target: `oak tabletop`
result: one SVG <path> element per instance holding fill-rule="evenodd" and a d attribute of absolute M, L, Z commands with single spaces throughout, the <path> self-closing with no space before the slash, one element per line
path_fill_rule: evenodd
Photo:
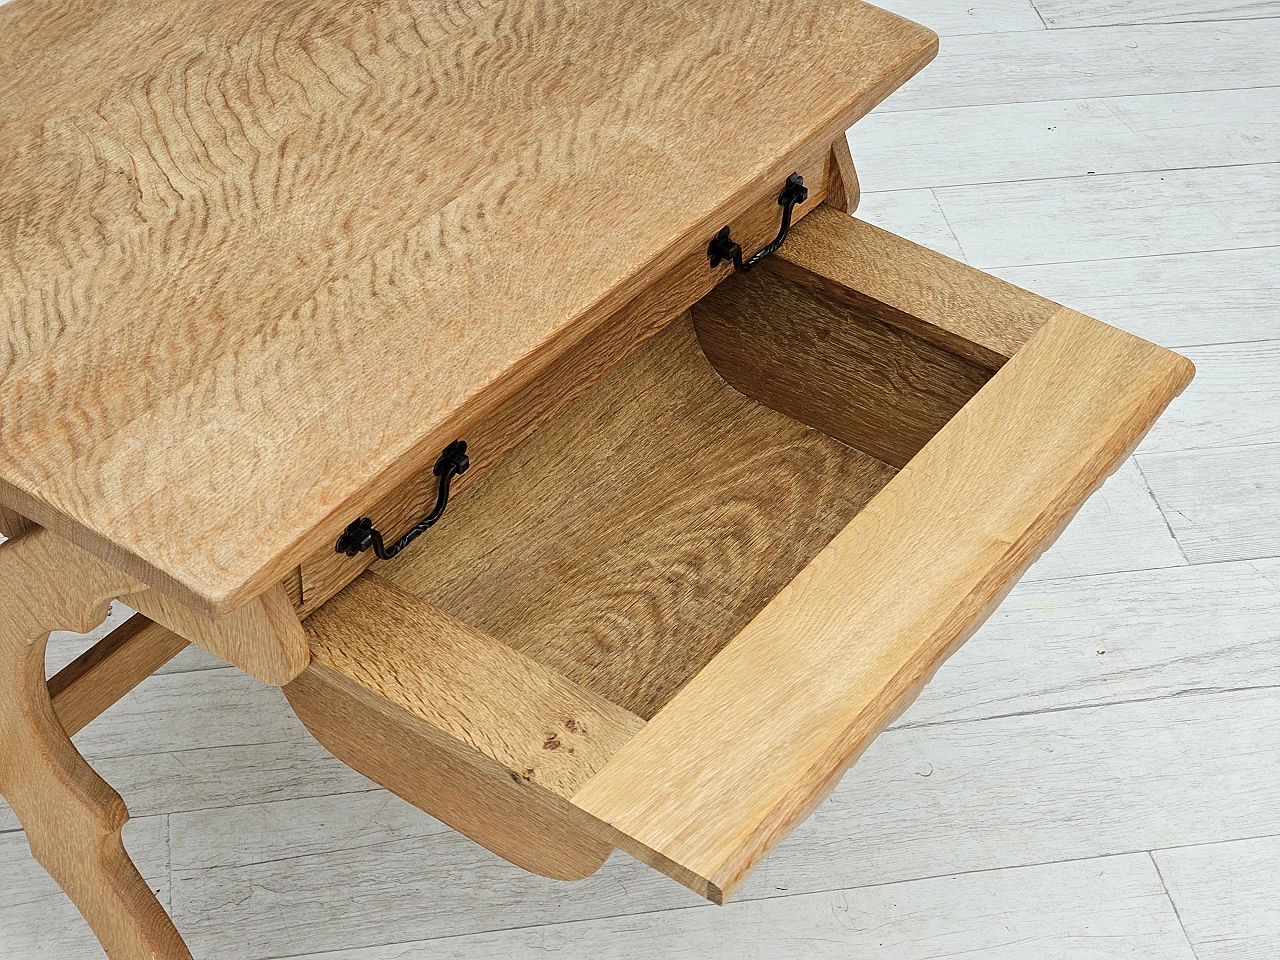
<path fill-rule="evenodd" d="M 784 177 L 787 154 L 820 137 L 833 139 L 933 57 L 937 39 L 928 29 L 853 0 L 239 0 L 17 0 L 0 8 L 0 501 L 214 616 L 240 607 L 412 469 L 432 460 L 454 417 L 520 368 L 572 341 L 698 247 L 754 192 Z"/>

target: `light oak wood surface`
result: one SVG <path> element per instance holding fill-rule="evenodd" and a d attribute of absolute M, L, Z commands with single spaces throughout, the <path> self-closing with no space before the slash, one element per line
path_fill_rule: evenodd
<path fill-rule="evenodd" d="M 860 184 L 846 136 L 840 136 L 830 149 L 825 180 L 825 203 L 837 210 L 851 215 L 855 212 L 860 200 Z"/>
<path fill-rule="evenodd" d="M 662 642 L 660 697 L 635 710 L 651 724 L 618 744 L 571 799 L 609 829 L 587 820 L 582 831 L 622 847 L 719 903 L 763 855 L 821 801 L 850 761 L 908 704 L 945 656 L 971 633 L 1190 377 L 1191 365 L 1180 357 L 1065 309 L 1054 317 L 871 503 L 871 521 L 856 518 L 789 584 L 766 580 L 768 606 L 722 651 L 737 627 L 723 618 L 708 624 L 706 653 L 695 636 L 667 625 L 696 595 L 677 593 L 648 629 Z M 618 655 L 598 658 L 590 645 L 566 643 L 561 606 L 547 604 L 548 569 L 579 604 L 612 594 L 610 569 L 587 544 L 604 530 L 623 532 L 627 548 L 650 563 L 653 548 L 625 518 L 650 515 L 609 486 L 614 513 L 584 498 L 573 480 L 601 472 L 578 464 L 583 446 L 608 463 L 611 477 L 627 476 L 620 453 L 649 468 L 641 474 L 645 496 L 666 489 L 652 467 L 672 445 L 683 446 L 677 425 L 717 414 L 698 378 L 705 364 L 685 320 L 668 328 L 538 433 L 476 486 L 450 536 L 438 537 L 364 578 L 320 612 L 335 633 L 322 657 L 335 662 L 348 621 L 354 621 L 353 654 L 341 653 L 341 672 L 386 699 L 411 707 L 433 738 L 438 728 L 511 771 L 522 764 L 504 745 L 545 737 L 545 719 L 523 733 L 519 713 L 464 711 L 454 729 L 440 718 L 454 709 L 447 690 L 403 700 L 397 675 L 396 656 L 357 638 L 378 635 L 378 623 L 402 621 L 417 593 L 466 623 L 421 607 L 414 631 L 449 634 L 485 649 L 501 650 L 476 627 L 520 649 L 521 630 L 533 613 L 544 618 L 554 654 L 547 665 L 616 702 L 631 704 L 654 684 L 653 662 L 618 671 Z M 881 571 L 887 566 L 911 583 L 930 582 L 935 592 L 869 653 L 856 623 L 890 624 L 905 592 Z M 463 614 L 441 584 L 451 579 L 473 591 L 476 570 L 487 569 L 494 585 Z M 493 828 L 497 816 L 467 824 L 468 835 L 511 859 L 511 839 Z M 353 753 L 346 741 L 348 761 L 373 772 L 394 767 L 385 748 L 371 743 Z M 557 525 L 509 529 L 512 503 Z M 299 713 L 319 717 L 318 703 L 342 695 L 332 686 L 307 694 Z M 502 601 L 522 620 L 503 630 L 484 620 Z M 683 483 L 680 529 L 705 510 Z M 756 582 L 770 567 L 746 563 L 743 576 L 711 580 Z M 922 565 L 957 557 L 950 576 L 924 573 Z M 780 734 L 781 729 L 825 730 L 796 744 Z M 859 655 L 828 656 L 829 646 L 859 642 Z M 712 497 L 744 496 L 738 485 L 710 486 Z M 537 584 L 538 597 L 511 597 L 512 585 Z M 440 770 L 474 762 L 443 755 Z M 531 574 L 511 573 L 511 557 L 530 565 Z M 763 704 L 754 710 L 741 699 L 752 688 Z M 378 586 L 384 577 L 408 591 L 398 595 Z M 974 491 L 1000 490 L 965 509 Z M 785 291 L 801 287 L 788 279 L 765 280 Z M 711 300 L 732 302 L 736 281 Z M 459 560 L 450 542 L 480 553 Z M 792 312 L 804 313 L 804 294 L 793 293 Z M 560 555 L 591 562 L 575 571 Z M 427 810 L 448 802 L 432 797 L 420 802 Z M 637 444 L 641 425 L 656 441 Z M 584 623 L 611 622 L 612 615 L 585 617 Z M 547 649 L 527 648 L 535 659 L 546 660 Z"/>
<path fill-rule="evenodd" d="M 660 0 L 553 5 L 384 3 L 371 8 L 308 0 L 209 6 L 195 1 L 59 2 L 0 7 L 0 248 L 0 322 L 0 497 L 8 505 L 205 613 L 225 614 L 249 602 L 439 454 L 441 448 L 550 361 L 781 184 L 810 148 L 822 149 L 935 55 L 931 31 L 861 2 Z"/>
<path fill-rule="evenodd" d="M 1063 308 L 992 380 L 822 553 L 574 797 L 575 804 L 617 829 L 619 845 L 718 902 L 733 892 L 754 865 L 825 798 L 849 764 L 906 707 L 944 659 L 984 621 L 1023 571 L 1056 536 L 1086 498 L 1128 453 L 1193 373 L 1188 360 Z M 656 784 L 663 789 L 637 790 L 636 784 Z"/>
<path fill-rule="evenodd" d="M 134 594 L 129 601 L 138 611 L 270 685 L 281 686 L 294 678 L 305 668 L 310 658 L 307 642 L 290 597 L 284 586 L 277 585 L 246 605 L 220 620 L 210 620 L 153 589 Z"/>
<path fill-rule="evenodd" d="M 831 298 L 992 371 L 1001 367 L 1057 310 L 1060 305 L 869 223 L 828 210 L 818 210 L 812 218 L 797 226 L 787 245 L 765 265 L 768 271 L 821 291 Z"/>
<path fill-rule="evenodd" d="M 1087 778 L 1087 745 L 1097 737 L 1115 741 L 1121 770 L 1154 732 L 1169 698 L 1183 696 L 1189 707 L 1224 690 L 1280 685 L 1273 616 L 1280 569 L 1273 560 L 1200 565 L 1020 584 L 974 639 L 953 656 L 891 731 L 915 730 L 922 740 L 873 747 L 806 829 L 815 843 L 827 835 L 827 814 L 849 797 L 849 856 L 863 864 L 847 876 L 850 882 L 875 882 L 876 861 L 866 857 L 880 836 L 900 832 L 922 856 L 932 843 L 951 847 L 956 837 L 926 830 L 922 820 L 885 811 L 858 829 L 855 810 L 877 791 L 888 791 L 904 806 L 916 791 L 910 782 L 892 784 L 894 764 L 910 766 L 929 739 L 947 740 L 946 725 L 968 723 L 974 732 L 964 760 L 943 761 L 970 764 L 980 753 L 983 734 L 1001 718 L 1057 715 L 1065 724 L 1083 708 L 1098 711 L 1100 728 L 1090 727 L 1070 776 L 1082 781 L 1067 791 L 1067 775 L 1052 765 L 1043 772 L 1063 816 L 1100 784 Z M 75 738 L 77 746 L 127 799 L 135 818 L 188 811 L 197 819 L 219 809 L 251 810 L 256 826 L 243 838 L 215 823 L 195 828 L 183 862 L 190 869 L 255 862 L 255 857 L 318 856 L 338 842 L 339 830 L 365 836 L 360 827 L 379 807 L 355 799 L 372 786 L 315 745 L 276 691 L 225 668 L 154 676 Z M 993 764 L 956 792 L 984 796 L 980 821 L 987 827 L 1035 813 L 995 787 L 1001 766 Z M 1146 818 L 1162 804 L 1185 804 L 1197 778 L 1216 775 L 1242 759 L 1231 752 L 1162 785 L 1134 819 Z M 1091 856 L 1123 849 L 1125 803 L 1108 812 L 1099 846 L 1035 848 L 1037 856 Z M 438 834 L 449 829 L 408 810 L 377 836 L 379 842 Z M 769 875 L 801 856 L 793 837 L 772 854 L 735 900 L 767 888 Z M 1034 780 L 1036 758 L 1068 725 L 1024 746 L 1016 775 Z M 1180 819 L 1175 833 L 1160 833 L 1162 844 L 1200 835 L 1190 826 L 1204 814 L 1211 795 Z M 1256 819 L 1273 796 L 1265 790 L 1254 795 L 1239 829 L 1263 829 L 1273 822 Z M 0 834 L 19 827 L 11 812 L 0 805 Z M 918 877 L 926 861 L 914 860 L 897 876 Z M 1017 838 L 1011 831 L 1000 853 L 1016 859 Z M 1132 714 L 1132 703 L 1153 703 L 1153 713 Z M 332 825 L 329 832 L 308 826 L 312 815 Z M 966 853 L 950 865 L 965 870 L 974 863 Z M 281 822 L 259 822 L 278 807 Z M 1220 724 L 1248 723 L 1248 712 Z M 1003 728 L 991 738 L 1019 735 Z M 660 877 L 654 889 L 675 887 Z M 1245 766 L 1266 760 L 1257 754 Z"/>
<path fill-rule="evenodd" d="M 466 836 L 529 873 L 560 880 L 579 880 L 599 870 L 613 846 L 586 829 L 588 818 L 563 799 L 490 758 L 450 732 L 399 707 L 380 690 L 370 688 L 321 663 L 314 664 L 285 689 L 291 705 L 313 735 L 336 757 Z M 504 729 L 499 725 L 490 728 L 496 733 Z"/>
<path fill-rule="evenodd" d="M 662 332 L 492 470 L 426 539 L 378 571 L 379 575 L 641 717 L 650 718 L 881 489 L 895 471 L 878 460 L 746 398 L 720 380 L 703 356 L 687 316 Z"/>
<path fill-rule="evenodd" d="M 5 692 L 0 698 L 0 792 L 21 822 L 34 856 L 74 902 L 112 960 L 180 960 L 191 956 L 176 929 L 124 849 L 121 831 L 129 816 L 122 799 L 84 760 L 69 738 L 188 642 L 168 632 L 174 631 L 228 658 L 267 683 L 283 684 L 300 673 L 310 657 L 303 631 L 282 585 L 221 621 L 213 622 L 179 606 L 135 578 L 45 528 L 31 527 L 0 545 L 0 653 Z M 134 618 L 48 682 L 44 677 L 47 639 L 55 628 L 87 630 L 105 619 L 109 602 L 122 597 L 164 626 Z"/>
<path fill-rule="evenodd" d="M 314 658 L 504 766 L 514 774 L 562 796 L 571 796 L 645 725 L 640 718 L 489 637 L 377 575 L 369 573 L 306 623 Z M 388 762 L 402 763 L 404 758 L 389 755 Z"/>
<path fill-rule="evenodd" d="M 312 734 L 352 767 L 506 859 L 534 873 L 562 880 L 580 879 L 598 871 L 613 847 L 590 829 L 589 819 L 567 801 L 644 724 L 641 719 L 369 572 L 307 621 L 315 662 L 285 690 L 290 703 Z"/>
<path fill-rule="evenodd" d="M 1132 571 L 1147 571 L 1187 565 L 1189 559 L 1170 529 L 1165 516 L 1136 460 L 1131 459 L 1117 469 L 1108 481 L 1081 509 L 1051 550 L 1027 571 L 1022 580 L 1030 582 L 1079 578 Z"/>
<path fill-rule="evenodd" d="M 760 270 L 728 281 L 693 308 L 698 341 L 715 370 L 740 392 L 893 466 L 901 469 L 989 379 L 991 371 L 806 285 Z M 920 327 L 924 321 L 913 317 L 912 325 Z"/>
<path fill-rule="evenodd" d="M 18 537 L 33 525 L 28 520 L 15 512 L 0 506 L 0 536 L 12 539 Z"/>

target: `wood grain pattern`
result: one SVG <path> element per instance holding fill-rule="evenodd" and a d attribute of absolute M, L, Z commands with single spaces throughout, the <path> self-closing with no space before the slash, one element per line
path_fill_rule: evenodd
<path fill-rule="evenodd" d="M 1280 833 L 1280 780 L 1254 774 L 1280 763 L 1280 744 L 1273 735 L 1280 691 L 1267 689 L 1180 696 L 1172 685 L 1161 696 L 1097 707 L 1011 715 L 989 720 L 885 731 L 811 820 L 778 847 L 731 900 L 729 911 L 759 901 L 834 890 L 846 891 L 927 878 L 949 878 L 1026 864 L 1057 863 L 1188 843 Z M 506 930 L 543 926 L 552 949 L 574 928 L 561 926 L 591 918 L 651 915 L 698 905 L 691 894 L 629 857 L 615 856 L 598 876 L 570 889 L 509 869 L 381 796 L 279 799 L 256 792 L 247 806 L 173 814 L 175 918 L 200 956 L 248 941 L 254 945 L 246 960 L 327 953 L 387 941 L 435 940 L 421 957 L 449 956 L 447 937 L 494 930 L 496 914 Z M 248 885 L 288 900 L 272 911 L 239 900 Z M 938 674 L 965 673 L 964 658 L 982 639 L 976 636 Z M 1009 650 L 1008 673 L 1021 669 L 1016 651 L 1036 641 L 1022 635 Z M 236 929 L 210 927 L 204 918 L 218 909 Z M 1105 945 L 1092 941 L 1101 959 L 1119 960 Z M 1016 946 L 1001 960 L 1029 960 Z M 343 877 L 345 896 L 334 896 L 334 877 Z M 714 960 L 732 960 L 742 953 L 720 950 Z M 1087 581 L 1076 581 L 1077 596 L 1085 595 Z M 847 926 L 862 919 L 840 913 Z M 949 928 L 937 943 L 952 944 Z M 472 958 L 464 948 L 452 960 Z"/>
<path fill-rule="evenodd" d="M 44 673 L 44 652 L 49 632 L 55 629 L 89 630 L 105 616 L 108 601 L 144 588 L 142 584 L 42 529 L 0 545 L 0 640 L 0 792 L 22 822 L 33 855 L 76 904 L 112 960 L 190 960 L 190 955 L 167 914 L 125 851 L 120 833 L 129 816 L 121 797 L 94 772 L 71 743 L 52 707 Z"/>
<path fill-rule="evenodd" d="M 574 797 L 575 804 L 616 829 L 617 844 L 713 900 L 723 901 L 761 858 L 822 801 L 867 743 L 909 704 L 939 665 L 984 621 L 1017 579 L 1191 378 L 1192 366 L 1181 357 L 1065 309 L 1052 319 L 814 561 Z"/>
<path fill-rule="evenodd" d="M 571 796 L 628 740 L 644 726 L 642 720 L 371 572 L 360 579 L 306 622 L 315 659 L 501 764 L 523 779 L 562 796 Z"/>
<path fill-rule="evenodd" d="M 1056 542 L 1024 575 L 1021 582 L 1063 580 L 1136 570 L 1150 571 L 1187 564 L 1187 560 L 1134 457 L 1116 470 L 1101 489 L 1090 498 Z M 1154 592 L 1157 588 L 1154 581 L 1150 586 Z"/>
<path fill-rule="evenodd" d="M 762 269 L 732 278 L 697 304 L 692 312 L 698 340 L 715 370 L 742 393 L 898 468 L 902 468 L 989 379 L 990 371 L 814 289 Z"/>
<path fill-rule="evenodd" d="M 288 591 L 283 584 L 277 584 L 256 599 L 222 619 L 212 621 L 153 589 L 138 593 L 130 598 L 130 605 L 149 618 L 156 621 L 265 683 L 279 687 L 296 677 L 310 661 L 307 641 Z"/>
<path fill-rule="evenodd" d="M 34 526 L 27 519 L 16 513 L 0 505 L 0 536 L 10 539 L 16 538 Z"/>
<path fill-rule="evenodd" d="M 987 269 L 1101 259 L 1166 256 L 1193 250 L 1225 250 L 1274 245 L 1280 226 L 1280 162 L 1193 170 L 1166 169 L 1144 172 L 940 188 L 933 191 L 945 210 L 946 220 L 971 264 Z M 1237 223 L 1220 217 L 1223 209 L 1237 209 L 1247 205 L 1251 216 Z M 1280 42 L 1279 17 L 1272 23 Z M 1114 216 L 1119 208 L 1127 211 L 1123 217 Z"/>
<path fill-rule="evenodd" d="M 1259 249 L 1222 251 L 1001 269 L 998 274 L 1011 282 L 1036 291 L 1148 339 L 1174 349 L 1206 344 L 1263 341 L 1275 335 L 1274 306 L 1280 299 L 1280 229 L 1276 245 Z M 1280 88 L 1276 89 L 1274 116 L 1280 117 Z M 1280 161 L 1280 142 L 1276 159 Z"/>
<path fill-rule="evenodd" d="M 894 474 L 891 467 L 742 396 L 718 378 L 701 353 L 686 316 L 649 342 L 492 470 L 425 539 L 379 570 L 379 575 L 641 717 L 649 718 L 815 555 Z"/>
<path fill-rule="evenodd" d="M 934 34 L 863 2 L 667 0 L 562 3 L 336 4 L 323 0 L 241 3 L 62 0 L 0 9 L 0 286 L 0 499 L 188 605 L 219 616 L 248 603 L 426 464 L 490 403 L 649 286 L 780 183 L 812 145 L 826 146 L 935 55 Z"/>
<path fill-rule="evenodd" d="M 820 209 L 796 227 L 785 246 L 764 264 L 769 271 L 816 289 L 867 314 L 991 370 L 999 369 L 1059 308 L 1058 304 L 865 222 L 828 209 Z"/>
<path fill-rule="evenodd" d="M 854 213 L 860 201 L 860 184 L 846 137 L 841 136 L 833 144 L 829 153 L 826 183 L 826 197 L 824 202 L 836 209 L 850 215 Z"/>
<path fill-rule="evenodd" d="M 560 879 L 579 879 L 596 871 L 613 847 L 589 832 L 590 820 L 566 802 L 643 724 L 642 720 L 369 572 L 306 621 L 315 662 L 284 691 L 299 717 L 324 745 L 351 766 L 505 858 L 536 873 Z"/>
<path fill-rule="evenodd" d="M 1280 514 L 1275 507 L 1280 500 L 1280 442 L 1171 453 L 1142 454 L 1137 460 L 1152 491 L 1162 505 L 1174 536 L 1192 563 L 1208 563 L 1275 556 L 1280 549 Z"/>
<path fill-rule="evenodd" d="M 531 784 L 454 737 L 420 720 L 339 672 L 315 662 L 284 690 L 298 717 L 325 748 L 349 766 L 503 858 L 529 872 L 554 879 L 575 880 L 592 875 L 610 855 L 613 846 L 586 828 L 589 819 L 558 795 Z"/>
<path fill-rule="evenodd" d="M 699 249 L 538 372 L 521 389 L 492 408 L 460 436 L 468 440 L 471 469 L 454 483 L 451 498 L 455 504 L 466 497 L 466 490 L 519 444 L 636 348 L 666 326 L 733 272 L 729 266 L 709 270 L 705 250 Z M 352 559 L 338 553 L 327 542 L 301 564 L 302 593 L 301 616 L 311 614 L 374 562 L 371 552 Z M 438 483 L 431 463 L 367 512 L 380 530 L 408 530 L 433 507 Z M 731 224 L 733 235 L 741 238 L 746 250 L 759 249 L 776 235 L 780 215 L 775 193 L 761 199 Z M 813 184 L 808 201 L 795 209 L 795 218 L 800 219 L 826 199 L 828 151 L 823 145 L 796 165 L 808 184 Z"/>
<path fill-rule="evenodd" d="M 848 134 L 861 178 L 880 192 L 996 183 L 1024 179 L 1031 170 L 1037 180 L 1280 161 L 1280 142 L 1275 135 L 1280 109 L 1280 86 L 1249 89 L 1217 90 L 927 109 L 904 112 L 877 111 L 860 121 Z M 1067 226 L 1041 222 L 1030 208 L 1020 215 L 1027 232 Z M 1115 221 L 1151 215 L 1149 210 L 1111 208 Z M 1187 250 L 1197 249 L 1189 236 Z"/>
<path fill-rule="evenodd" d="M 1185 348 L 1182 352 L 1195 364 L 1209 368 L 1197 379 L 1195 388 L 1154 428 L 1143 449 L 1143 455 L 1280 443 L 1280 337 L 1250 343 L 1218 344 Z M 1280 265 L 1280 250 L 1276 250 L 1275 261 Z"/>
<path fill-rule="evenodd" d="M 68 737 L 76 734 L 189 645 L 186 639 L 140 615 L 135 615 L 48 680 L 48 690 L 55 712 Z"/>
<path fill-rule="evenodd" d="M 943 37 L 1010 32 L 1024 32 L 1044 29 L 1044 25 L 1030 0 L 986 0 L 967 6 L 957 5 L 941 0 L 887 0 L 882 6 L 897 14 L 927 25 Z"/>

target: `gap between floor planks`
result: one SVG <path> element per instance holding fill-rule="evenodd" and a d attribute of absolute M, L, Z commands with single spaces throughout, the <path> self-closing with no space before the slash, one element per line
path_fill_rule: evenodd
<path fill-rule="evenodd" d="M 1042 102 L 942 108 L 892 113 L 875 111 L 849 131 L 848 138 L 864 188 L 873 192 L 1029 181 L 1082 176 L 1235 166 L 1280 161 L 1280 86 L 1253 89 L 1085 98 Z"/>
<path fill-rule="evenodd" d="M 1255 20 L 1097 27 L 1077 30 L 1049 30 L 957 36 L 943 40 L 937 60 L 878 108 L 883 113 L 949 107 L 1038 102 L 1086 98 L 1265 87 L 1280 85 L 1280 62 L 1269 54 L 1280 41 L 1280 17 Z"/>

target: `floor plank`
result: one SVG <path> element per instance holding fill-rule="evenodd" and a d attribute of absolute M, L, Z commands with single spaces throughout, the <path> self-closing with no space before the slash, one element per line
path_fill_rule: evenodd
<path fill-rule="evenodd" d="M 1088 27 L 1121 24 L 1201 21 L 1268 18 L 1280 16 L 1280 4 L 1273 0 L 1143 0 L 1142 4 L 1129 0 L 1034 0 L 1048 28 Z"/>
<path fill-rule="evenodd" d="M 136 816 L 235 808 L 286 798 L 296 799 L 366 792 L 374 788 L 372 783 L 336 759 L 309 737 L 295 742 L 244 745 L 184 751 L 177 748 L 166 752 L 105 759 L 88 757 L 97 772 L 125 798 L 131 813 Z M 0 800 L 0 833 L 18 829 L 19 825 L 9 806 Z"/>
<path fill-rule="evenodd" d="M 1280 689 L 1267 689 L 1178 697 L 891 731 L 881 736 L 818 813 L 786 841 L 784 854 L 765 861 L 741 894 L 751 899 L 769 892 L 841 888 L 982 869 L 1084 858 L 1280 832 L 1280 781 L 1256 774 L 1280 762 L 1280 740 L 1275 735 L 1275 719 L 1280 713 Z"/>
<path fill-rule="evenodd" d="M 1137 701 L 1256 686 L 1280 686 L 1280 619 L 1276 619 L 1276 585 L 1280 580 L 1280 560 L 1190 566 L 1053 581 L 1020 583 L 983 628 L 941 669 L 919 699 L 897 723 L 897 728 L 1125 701 Z"/>
<path fill-rule="evenodd" d="M 1142 454 L 1164 453 L 1210 447 L 1239 446 L 1280 442 L 1280 339 L 1236 344 L 1220 344 L 1187 348 L 1182 351 L 1197 367 L 1197 376 L 1152 429 L 1140 448 Z"/>
<path fill-rule="evenodd" d="M 875 5 L 926 25 L 942 37 L 1047 29 L 1031 0 L 978 0 L 961 4 L 947 3 L 942 5 L 935 0 L 885 0 Z"/>
<path fill-rule="evenodd" d="M 1280 481 L 1280 442 L 1247 446 L 1139 456 L 1138 462 L 1164 510 L 1179 544 L 1192 562 L 1201 563 L 1275 556 L 1280 553 Z"/>
<path fill-rule="evenodd" d="M 942 42 L 937 59 L 877 109 L 895 111 L 992 104 L 1280 86 L 1280 59 L 1273 55 L 1280 42 L 1280 18 L 1244 21 L 1105 27 L 1082 30 L 1050 30 L 949 37 Z"/>
<path fill-rule="evenodd" d="M 1280 740 L 1273 735 L 1280 688 L 1183 697 L 887 731 L 824 805 L 755 872 L 738 899 L 751 900 L 1127 852 L 1280 832 L 1280 781 L 1253 773 L 1280 763 Z M 233 955 L 247 960 L 409 941 L 692 906 L 693 895 L 625 856 L 615 855 L 600 873 L 571 887 L 527 875 L 451 832 L 380 841 L 381 826 L 353 845 L 342 838 L 361 836 L 354 820 L 370 821 L 367 806 L 354 807 L 351 822 L 330 803 L 318 814 L 305 812 L 315 801 L 290 801 L 265 817 L 243 808 L 233 823 L 248 834 L 256 823 L 313 822 L 319 831 L 299 857 L 260 856 L 241 840 L 242 864 L 222 858 L 209 869 L 185 852 L 221 847 L 231 826 L 226 817 L 173 816 L 174 915 L 199 955 Z"/>
<path fill-rule="evenodd" d="M 1272 589 L 1254 564 L 1149 571 L 1083 580 L 1076 578 L 1021 584 L 976 637 L 951 660 L 900 723 L 906 724 L 1027 712 L 1082 703 L 1105 703 L 1278 681 Z M 189 749 L 196 733 L 175 741 L 165 724 L 167 698 L 147 699 L 156 713 L 133 713 L 139 732 L 135 734 L 135 755 L 115 758 L 86 753 L 105 778 L 126 796 L 135 814 L 194 811 L 211 822 L 222 816 L 232 851 L 237 847 L 235 823 L 248 806 L 281 799 L 295 800 L 369 792 L 373 785 L 323 752 L 296 724 L 284 705 L 267 698 L 253 706 L 255 730 L 293 730 L 297 736 L 278 742 Z M 233 701 L 224 708 L 209 707 L 213 727 L 233 725 L 239 714 Z M 0 808 L 0 826 L 10 830 L 18 826 L 7 809 Z M 249 834 L 252 849 L 271 851 L 271 843 Z M 339 796 L 334 804 L 369 803 Z"/>
<path fill-rule="evenodd" d="M 1176 542 L 1136 463 L 1131 459 L 1124 463 L 1086 503 L 1058 540 L 1028 571 L 1021 580 L 1027 582 L 1183 565 L 1187 562 Z"/>
<path fill-rule="evenodd" d="M 177 674 L 157 674 L 150 677 L 73 738 L 78 748 L 96 761 L 180 750 L 198 750 L 246 744 L 261 745 L 283 742 L 300 743 L 307 737 L 304 728 L 287 708 L 282 692 L 232 668 Z"/>
<path fill-rule="evenodd" d="M 1001 268 L 994 271 L 1002 278 L 1157 343 L 1175 349 L 1201 345 L 1264 340 L 1277 336 L 1276 304 L 1280 302 L 1280 245 L 1253 249 Z M 1199 375 L 1212 374 L 1211 364 L 1201 360 Z"/>
<path fill-rule="evenodd" d="M 972 106 L 893 112 L 879 108 L 849 131 L 850 146 L 864 190 L 882 191 L 1199 167 L 1280 162 L 1280 87 L 1253 89 Z"/>
<path fill-rule="evenodd" d="M 1280 836 L 1158 851 L 1153 855 L 1199 960 L 1274 960 L 1280 942 L 1280 900 L 1277 896 L 1277 866 L 1280 862 Z"/>
<path fill-rule="evenodd" d="M 677 960 L 700 960 L 712 956 L 846 960 L 850 957 L 889 960 L 941 960 L 979 956 L 987 960 L 1024 960 L 1029 957 L 1070 957 L 1079 960 L 1119 956 L 1157 960 L 1195 960 L 1149 857 L 1137 855 L 989 872 L 846 891 L 733 903 L 722 909 L 710 907 L 490 933 L 473 936 L 313 955 L 315 960 L 401 960 L 555 957 L 565 960 L 649 960 L 655 956 Z"/>
<path fill-rule="evenodd" d="M 1272 246 L 1280 232 L 1280 163 L 1236 167 L 1140 173 L 943 188 L 934 191 L 946 219 L 970 263 L 983 269 L 1040 264 Z"/>
<path fill-rule="evenodd" d="M 253 960 L 479 932 L 501 927 L 516 927 L 699 905 L 697 896 L 630 858 L 616 853 L 596 875 L 571 885 L 535 876 L 506 863 L 454 831 L 346 847 L 341 843 L 352 827 L 323 824 L 310 853 L 294 857 L 192 870 L 184 862 L 175 862 L 173 914 L 195 955 Z M 198 818 L 190 818 L 175 832 L 175 851 L 208 846 L 215 835 L 205 830 Z M 308 818 L 297 802 L 276 815 L 278 819 Z M 245 823 L 254 823 L 255 811 L 247 810 Z"/>
<path fill-rule="evenodd" d="M 291 797 L 206 810 L 176 813 L 171 816 L 179 822 L 172 841 L 172 858 L 178 870 L 184 873 L 222 867 L 239 867 L 278 860 L 373 847 L 399 841 L 418 841 L 451 833 L 451 828 L 390 793 L 369 784 L 365 792 L 309 797 Z M 214 846 L 192 842 L 217 830 L 224 841 Z"/>

